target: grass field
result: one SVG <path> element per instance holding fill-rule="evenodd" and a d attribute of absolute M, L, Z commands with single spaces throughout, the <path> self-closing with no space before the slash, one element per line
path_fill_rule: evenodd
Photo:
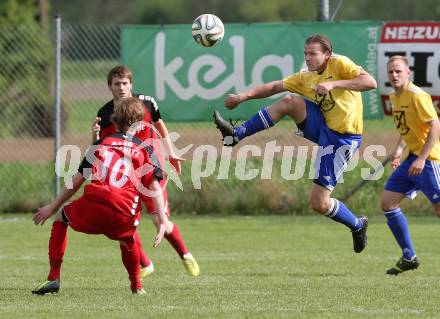
<path fill-rule="evenodd" d="M 2 236 L 0 255 L 0 318 L 438 318 L 438 311 L 440 247 L 438 236 L 438 221 L 434 218 L 423 217 L 410 218 L 411 229 L 422 265 L 418 270 L 395 277 L 387 277 L 384 270 L 393 264 L 399 255 L 399 251 L 388 230 L 384 218 L 379 216 L 370 221 L 369 245 L 362 254 L 353 254 L 350 233 L 343 227 L 321 216 L 285 217 L 243 217 L 175 216 L 189 247 L 201 266 L 201 275 L 196 278 L 187 278 L 176 255 L 166 241 L 157 249 L 147 248 L 155 264 L 156 272 L 144 282 L 147 296 L 132 296 L 128 287 L 129 283 L 119 255 L 118 245 L 101 236 L 89 236 L 69 231 L 69 242 L 63 266 L 62 287 L 59 295 L 33 296 L 30 292 L 34 286 L 44 280 L 48 270 L 47 251 L 50 223 L 42 227 L 33 226 L 29 215 L 0 215 L 0 232 Z M 140 227 L 145 246 L 150 247 L 153 237 L 152 224 L 145 219 Z"/>

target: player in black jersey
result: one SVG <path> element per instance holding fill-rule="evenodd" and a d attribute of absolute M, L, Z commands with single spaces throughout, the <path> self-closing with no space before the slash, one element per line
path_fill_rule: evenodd
<path fill-rule="evenodd" d="M 115 132 L 115 127 L 111 120 L 111 116 L 114 108 L 122 99 L 135 96 L 142 100 L 146 109 L 143 129 L 136 132 L 136 137 L 147 143 L 151 143 L 159 156 L 163 162 L 165 156 L 161 155 L 160 140 L 168 157 L 165 157 L 180 175 L 181 167 L 180 162 L 182 159 L 175 155 L 167 128 L 161 118 L 158 106 L 154 98 L 146 95 L 132 93 L 132 82 L 133 76 L 131 70 L 124 66 L 119 65 L 111 69 L 107 76 L 107 81 L 108 87 L 112 94 L 113 99 L 105 104 L 98 112 L 95 120 L 92 125 L 93 140 L 104 137 Z M 165 234 L 165 237 L 177 252 L 181 259 L 189 275 L 194 276 L 198 276 L 199 272 L 199 267 L 196 261 L 185 245 L 178 227 L 175 223 L 168 221 Z M 153 265 L 143 250 L 139 236 L 136 232 L 136 242 L 140 245 L 139 249 L 141 252 L 141 276 L 144 277 L 150 274 L 154 271 Z M 152 202 L 146 202 L 147 210 L 151 217 L 153 224 L 158 227 L 160 223 Z M 162 188 L 165 201 L 165 206 L 169 217 L 170 213 L 166 189 L 166 177 L 160 183 Z"/>

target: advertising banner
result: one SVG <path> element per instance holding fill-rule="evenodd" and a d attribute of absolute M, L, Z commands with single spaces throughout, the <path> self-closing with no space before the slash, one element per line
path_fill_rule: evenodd
<path fill-rule="evenodd" d="M 190 25 L 150 26 L 124 26 L 121 35 L 121 58 L 123 63 L 134 71 L 134 92 L 153 96 L 158 103 L 162 115 L 168 121 L 212 121 L 212 111 L 216 109 L 227 112 L 223 105 L 225 95 L 229 93 L 239 93 L 259 84 L 281 79 L 304 68 L 303 52 L 305 39 L 310 35 L 318 33 L 326 35 L 331 39 L 335 53 L 348 56 L 375 77 L 377 72 L 377 47 L 380 35 L 381 22 L 362 21 L 358 22 L 318 23 L 225 24 L 225 39 L 213 47 L 207 48 L 198 45 L 192 38 Z M 283 95 L 270 98 L 245 102 L 242 106 L 228 113 L 233 119 L 246 119 L 259 109 L 272 103 Z M 364 105 L 364 114 L 366 118 L 379 118 L 383 115 L 377 90 L 363 93 Z"/>
<path fill-rule="evenodd" d="M 387 73 L 386 64 L 389 58 L 394 55 L 400 55 L 404 56 L 408 59 L 412 75 L 411 80 L 419 87 L 431 94 L 434 104 L 439 114 L 440 94 L 440 22 L 391 22 L 383 24 L 378 51 L 378 85 L 383 105 L 385 115 L 391 115 L 391 106 L 388 98 L 388 94 L 392 89 L 390 84 L 387 79 Z"/>

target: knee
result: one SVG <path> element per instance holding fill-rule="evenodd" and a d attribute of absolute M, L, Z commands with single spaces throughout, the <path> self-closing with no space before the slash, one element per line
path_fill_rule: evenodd
<path fill-rule="evenodd" d="M 399 206 L 389 201 L 385 198 L 382 198 L 381 203 L 381 208 L 383 212 L 387 212 L 395 209 Z"/>
<path fill-rule="evenodd" d="M 287 94 L 289 95 L 287 95 L 282 98 L 282 102 L 285 104 L 294 104 L 297 97 L 293 95 Z"/>
<path fill-rule="evenodd" d="M 296 96 L 292 95 L 286 95 L 286 96 L 281 99 L 283 100 L 281 100 L 283 104 L 286 108 L 287 111 L 290 107 L 295 106 L 299 104 L 300 98 Z"/>
<path fill-rule="evenodd" d="M 330 207 L 329 203 L 327 203 L 321 199 L 311 198 L 309 200 L 309 207 L 316 212 L 320 213 L 321 214 L 326 214 Z"/>
<path fill-rule="evenodd" d="M 440 207 L 435 207 L 435 212 L 438 218 L 439 217 L 440 219 Z"/>

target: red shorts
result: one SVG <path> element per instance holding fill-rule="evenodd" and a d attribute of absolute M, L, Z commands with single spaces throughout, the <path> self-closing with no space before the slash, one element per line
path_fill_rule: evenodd
<path fill-rule="evenodd" d="M 89 234 L 102 234 L 113 240 L 131 241 L 139 223 L 140 219 L 140 210 L 137 210 L 133 216 L 130 212 L 125 212 L 111 208 L 102 203 L 91 201 L 82 196 L 78 199 L 64 206 L 63 211 L 65 216 L 68 220 L 70 226 L 76 231 Z"/>
<path fill-rule="evenodd" d="M 168 201 L 166 187 L 167 182 L 165 178 L 161 180 L 160 179 L 159 183 L 162 189 L 162 192 L 164 200 L 164 206 L 168 216 L 170 215 L 170 211 Z M 148 197 L 149 198 L 144 199 L 144 203 L 146 204 L 148 213 L 151 214 L 155 214 L 156 212 L 153 202 L 152 198 Z"/>

